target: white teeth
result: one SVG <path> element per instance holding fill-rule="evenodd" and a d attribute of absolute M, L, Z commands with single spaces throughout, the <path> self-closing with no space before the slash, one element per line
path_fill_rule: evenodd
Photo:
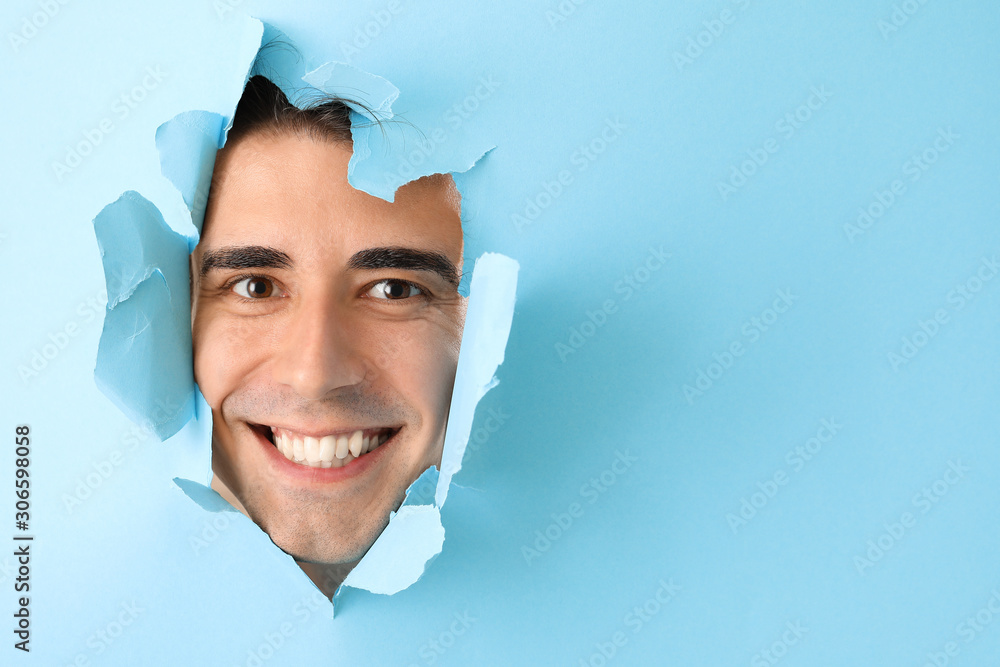
<path fill-rule="evenodd" d="M 337 440 L 337 444 L 335 454 L 338 459 L 345 459 L 349 453 L 349 438 L 345 435 L 340 435 Z"/>
<path fill-rule="evenodd" d="M 317 464 L 321 461 L 320 452 L 320 440 L 314 437 L 306 437 L 304 440 L 305 459 L 311 464 Z"/>
<path fill-rule="evenodd" d="M 308 436 L 300 436 L 272 427 L 274 445 L 286 458 L 302 465 L 319 468 L 335 468 L 344 466 L 361 456 L 375 449 L 386 441 L 391 435 L 385 432 L 372 436 L 367 435 L 361 430 L 339 436 L 329 435 L 319 438 Z"/>
<path fill-rule="evenodd" d="M 331 435 L 323 437 L 320 441 L 320 457 L 323 462 L 330 463 L 335 458 L 334 454 L 336 446 L 336 437 Z M 331 466 L 323 466 L 327 468 Z"/>
<path fill-rule="evenodd" d="M 363 431 L 357 430 L 349 437 L 349 452 L 355 457 L 361 456 L 361 450 L 363 442 Z"/>

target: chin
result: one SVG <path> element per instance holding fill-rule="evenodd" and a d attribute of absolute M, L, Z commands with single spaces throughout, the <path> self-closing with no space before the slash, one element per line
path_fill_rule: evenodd
<path fill-rule="evenodd" d="M 383 519 L 370 526 L 355 527 L 352 534 L 346 536 L 341 532 L 332 528 L 322 533 L 309 532 L 304 534 L 294 529 L 267 530 L 266 526 L 262 527 L 277 547 L 297 561 L 323 565 L 351 564 L 360 560 L 375 542 L 388 523 L 388 511 Z"/>
<path fill-rule="evenodd" d="M 213 469 L 244 511 L 269 537 L 276 546 L 299 562 L 326 565 L 353 564 L 360 560 L 387 526 L 390 514 L 398 509 L 410 484 L 432 465 L 440 465 L 443 445 L 443 427 L 436 430 L 429 445 L 426 431 L 411 423 L 365 424 L 331 423 L 268 423 L 263 419 L 234 422 L 213 444 Z"/>

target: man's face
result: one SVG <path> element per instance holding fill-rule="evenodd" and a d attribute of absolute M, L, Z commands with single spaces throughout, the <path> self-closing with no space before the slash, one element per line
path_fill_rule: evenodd
<path fill-rule="evenodd" d="M 194 376 L 214 415 L 212 467 L 225 495 L 230 492 L 278 546 L 301 561 L 345 564 L 359 559 L 382 531 L 410 483 L 432 464 L 439 464 L 465 314 L 465 300 L 456 292 L 463 250 L 458 195 L 450 176 L 428 177 L 399 188 L 392 204 L 352 188 L 346 178 L 351 145 L 288 134 L 278 136 L 250 135 L 219 152 L 203 236 L 192 257 Z"/>

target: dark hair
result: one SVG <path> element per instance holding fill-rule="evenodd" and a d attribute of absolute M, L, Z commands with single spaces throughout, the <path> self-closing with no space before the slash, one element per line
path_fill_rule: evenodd
<path fill-rule="evenodd" d="M 351 105 L 365 109 L 376 123 L 380 124 L 376 116 L 366 106 L 351 100 L 326 95 L 318 96 L 309 104 L 302 108 L 295 106 L 278 86 L 263 75 L 254 75 L 248 80 L 234 114 L 233 125 L 228 134 L 227 144 L 253 133 L 275 134 L 289 132 L 345 143 L 352 144 L 351 125 Z"/>

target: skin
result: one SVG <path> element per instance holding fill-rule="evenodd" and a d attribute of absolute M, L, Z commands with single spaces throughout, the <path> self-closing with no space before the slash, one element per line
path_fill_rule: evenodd
<path fill-rule="evenodd" d="M 203 235 L 191 257 L 193 338 L 195 378 L 213 413 L 213 487 L 257 523 L 280 549 L 291 554 L 328 598 L 383 530 L 409 484 L 430 466 L 439 464 L 467 305 L 456 286 L 434 271 L 409 268 L 353 268 L 349 262 L 357 252 L 374 248 L 403 248 L 441 255 L 459 273 L 463 251 L 459 196 L 450 176 L 434 175 L 402 186 L 392 204 L 355 189 L 346 181 L 351 144 L 289 133 L 247 135 L 219 152 Z M 287 464 L 277 466 L 266 438 L 253 430 L 254 425 L 277 426 L 303 433 L 385 427 L 400 429 L 388 443 L 348 464 L 363 472 L 336 481 L 288 474 Z M 206 258 L 221 250 L 256 245 L 286 254 L 288 266 L 215 267 L 202 274 Z M 372 465 L 357 466 L 375 453 Z"/>

